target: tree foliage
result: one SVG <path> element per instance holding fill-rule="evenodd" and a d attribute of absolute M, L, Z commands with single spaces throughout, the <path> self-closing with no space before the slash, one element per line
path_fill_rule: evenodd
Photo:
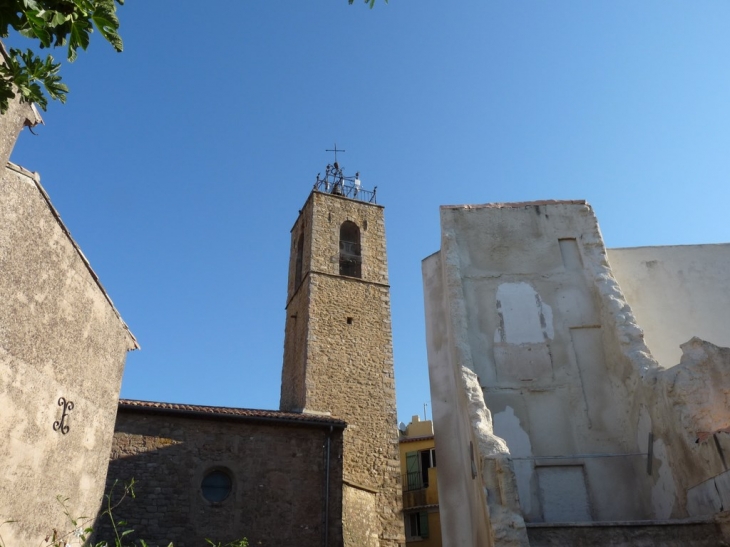
<path fill-rule="evenodd" d="M 117 4 L 123 5 L 123 0 L 0 0 L 0 38 L 8 38 L 13 31 L 34 41 L 41 49 L 65 47 L 68 61 L 73 62 L 77 57 L 77 49 L 87 50 L 91 34 L 95 29 L 120 53 L 123 49 L 122 40 L 118 33 L 119 23 L 116 13 Z M 44 111 L 47 107 L 48 97 L 65 103 L 68 87 L 61 82 L 60 65 L 49 53 L 45 58 L 39 57 L 32 49 L 22 50 L 13 48 L 6 50 L 0 42 L 0 49 L 5 63 L 0 65 L 0 113 L 4 113 L 9 105 L 9 101 L 19 95 L 21 102 L 32 102 L 38 104 Z"/>

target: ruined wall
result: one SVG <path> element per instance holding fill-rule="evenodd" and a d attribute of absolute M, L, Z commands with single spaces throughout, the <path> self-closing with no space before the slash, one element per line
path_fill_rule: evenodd
<path fill-rule="evenodd" d="M 470 348 L 465 338 L 464 303 L 460 295 L 462 290 L 453 253 L 437 253 L 424 260 L 423 268 L 429 371 L 435 442 L 438 447 L 438 487 L 442 542 L 445 547 L 468 546 L 525 546 L 527 542 L 523 519 L 519 512 L 517 491 L 512 465 L 506 458 L 508 451 L 503 441 L 494 435 L 490 413 L 484 404 L 475 375 L 469 370 L 473 362 Z M 445 234 L 444 239 L 450 238 L 453 234 Z"/>
<path fill-rule="evenodd" d="M 429 359 L 433 396 L 439 395 L 453 415 L 465 408 L 455 387 L 470 393 L 469 387 L 436 385 L 455 370 L 442 355 L 442 346 L 452 344 L 464 367 L 477 374 L 494 422 L 494 432 L 506 441 L 514 465 L 522 512 L 533 528 L 541 522 L 594 522 L 678 519 L 725 509 L 726 439 L 722 430 L 730 425 L 727 408 L 730 384 L 725 363 L 730 351 L 697 339 L 683 345 L 682 363 L 664 371 L 650 353 L 637 320 L 612 271 L 595 217 L 585 202 L 533 202 L 442 208 L 442 251 L 424 261 Z M 688 282 L 685 290 L 699 290 L 701 305 L 714 290 L 724 299 L 726 275 L 718 265 L 723 261 L 724 252 L 707 268 L 686 266 L 688 280 L 694 276 L 705 280 L 696 287 Z M 448 442 L 463 444 L 468 438 L 438 420 L 434 401 L 435 430 Z M 691 333 L 695 326 L 692 313 L 673 315 L 668 321 Z M 439 272 L 434 266 L 439 260 L 448 264 Z M 652 281 L 632 278 L 634 286 Z M 665 282 L 665 300 L 673 297 Z M 438 299 L 446 303 L 439 313 Z"/>
<path fill-rule="evenodd" d="M 582 202 L 538 202 L 525 204 L 449 207 L 442 207 L 442 255 L 452 256 L 453 276 L 460 281 L 460 292 L 451 298 L 461 306 L 459 318 L 449 317 L 450 323 L 460 323 L 464 345 L 470 349 L 471 363 L 465 366 L 478 375 L 486 403 L 493 415 L 495 433 L 506 441 L 514 462 L 521 506 L 526 519 L 533 522 L 548 521 L 614 520 L 648 517 L 634 491 L 636 463 L 629 454 L 637 452 L 624 403 L 630 396 L 621 384 L 610 381 L 610 364 L 604 347 L 601 312 L 590 277 L 586 276 L 584 243 L 601 237 L 591 209 Z M 561 499 L 573 499 L 570 505 L 560 504 Z M 611 501 L 603 494 L 611 489 Z"/>
<path fill-rule="evenodd" d="M 404 540 L 402 518 L 390 307 L 383 207 L 328 194 L 312 191 L 292 230 L 281 404 L 281 410 L 328 413 L 347 422 L 348 427 L 344 434 L 344 457 L 343 468 L 345 499 L 343 510 L 345 545 L 365 545 L 376 537 L 380 546 L 397 545 Z M 362 262 L 361 279 L 339 275 L 340 228 L 345 221 L 353 222 L 359 227 Z M 299 241 L 303 235 L 303 250 L 298 261 Z M 299 263 L 302 270 L 299 277 L 296 272 Z"/>
<path fill-rule="evenodd" d="M 584 243 L 588 266 L 587 273 L 592 280 L 599 300 L 604 331 L 604 349 L 611 365 L 614 381 L 619 381 L 626 391 L 632 395 L 626 408 L 629 423 L 636 436 L 636 451 L 648 454 L 649 462 L 644 473 L 637 469 L 637 493 L 653 519 L 676 519 L 698 514 L 709 514 L 708 508 L 698 511 L 695 497 L 702 489 L 714 484 L 714 478 L 725 469 L 721 454 L 727 447 L 727 440 L 719 436 L 710 443 L 698 442 L 699 432 L 720 430 L 730 422 L 725 408 L 730 382 L 726 374 L 723 355 L 727 354 L 711 344 L 694 338 L 681 346 L 683 353 L 680 364 L 664 370 L 654 358 L 644 340 L 644 333 L 611 269 L 602 240 L 598 237 Z M 680 332 L 693 332 L 695 313 L 690 312 L 667 318 L 668 324 L 677 326 Z M 708 277 L 696 286 L 685 285 L 685 291 L 698 291 L 697 307 L 701 306 L 711 289 Z M 725 277 L 719 274 L 716 289 L 720 300 L 724 297 Z M 666 284 L 665 299 L 670 300 L 674 297 Z M 718 269 L 709 258 L 709 270 Z M 692 270 L 705 271 L 698 263 Z M 697 322 L 699 328 L 708 323 L 702 320 Z M 646 281 L 632 280 L 634 286 Z M 637 256 L 646 256 L 644 249 Z M 686 258 L 687 253 L 679 253 Z"/>
<path fill-rule="evenodd" d="M 325 421 L 319 426 L 279 423 L 274 419 L 267 421 L 234 421 L 223 416 L 191 417 L 150 411 L 140 412 L 122 407 L 118 415 L 108 479 L 109 488 L 116 481 L 136 480 L 136 499 L 127 499 L 115 512 L 115 518 L 126 520 L 135 531 L 132 538 L 145 540 L 152 545 L 166 545 L 172 540 L 176 547 L 197 547 L 206 544 L 206 539 L 224 543 L 246 537 L 252 546 L 269 546 L 336 547 L 342 544 L 341 512 L 342 496 L 342 423 L 335 422 L 333 432 Z M 206 472 L 221 468 L 232 477 L 233 488 L 229 497 L 218 503 L 208 502 L 201 493 L 201 483 Z M 101 532 L 97 539 L 112 540 L 108 520 L 99 521 Z M 326 468 L 327 436 L 330 436 L 329 477 Z M 328 517 L 325 517 L 325 491 L 329 497 Z M 329 523 L 327 543 L 325 539 L 324 521 Z"/>
<path fill-rule="evenodd" d="M 74 517 L 95 515 L 103 492 L 120 385 L 127 351 L 136 348 L 136 343 L 101 287 L 94 273 L 64 227 L 35 175 L 9 163 L 0 180 L 0 336 L 0 445 L 0 521 L 16 520 L 2 527 L 2 536 L 7 545 L 38 545 L 54 528 L 60 531 L 73 529 L 56 497 L 68 498 L 68 511 Z"/>
<path fill-rule="evenodd" d="M 640 418 L 647 429 L 651 427 L 653 434 L 663 451 L 657 453 L 655 460 L 660 472 L 664 471 L 663 488 L 675 497 L 665 496 L 667 504 L 672 503 L 671 514 L 681 516 L 696 516 L 709 515 L 730 509 L 730 474 L 728 470 L 730 451 L 730 437 L 727 433 L 730 428 L 730 348 L 720 348 L 696 337 L 681 346 L 683 353 L 680 364 L 666 370 L 658 370 L 649 375 L 646 385 L 651 387 L 645 399 L 647 406 L 643 408 Z M 671 468 L 671 475 L 660 467 Z"/>
<path fill-rule="evenodd" d="M 679 346 L 695 336 L 719 346 L 730 347 L 730 248 L 730 244 L 714 245 L 693 245 L 608 249 L 607 254 L 612 272 L 644 333 L 645 342 L 661 366 L 667 368 L 678 364 L 682 354 Z"/>

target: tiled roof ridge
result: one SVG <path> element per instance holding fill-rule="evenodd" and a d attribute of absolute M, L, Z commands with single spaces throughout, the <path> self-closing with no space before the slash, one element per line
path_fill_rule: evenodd
<path fill-rule="evenodd" d="M 433 434 L 429 434 L 429 435 L 418 436 L 408 437 L 400 437 L 399 439 L 399 443 L 405 443 L 421 441 L 430 440 L 435 438 Z"/>
<path fill-rule="evenodd" d="M 273 410 L 255 409 L 245 408 L 202 405 L 123 399 L 119 399 L 119 407 L 125 409 L 141 409 L 155 411 L 163 411 L 215 416 L 257 419 L 294 422 L 328 424 L 346 427 L 346 421 L 326 415 Z"/>

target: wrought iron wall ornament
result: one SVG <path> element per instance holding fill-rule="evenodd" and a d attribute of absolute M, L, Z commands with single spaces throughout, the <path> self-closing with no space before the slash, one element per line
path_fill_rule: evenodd
<path fill-rule="evenodd" d="M 53 431 L 60 431 L 63 435 L 67 434 L 70 428 L 66 423 L 66 419 L 67 419 L 70 412 L 74 407 L 74 403 L 71 401 L 67 401 L 64 397 L 60 397 L 58 401 L 58 406 L 64 407 L 62 413 L 60 420 L 54 422 L 53 427 Z"/>

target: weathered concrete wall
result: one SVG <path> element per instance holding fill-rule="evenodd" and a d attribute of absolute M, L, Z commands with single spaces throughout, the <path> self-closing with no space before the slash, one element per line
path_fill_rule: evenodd
<path fill-rule="evenodd" d="M 433 399 L 439 398 L 444 408 L 434 414 L 437 439 L 460 447 L 468 438 L 451 422 L 467 408 L 457 391 L 474 392 L 472 388 L 447 379 L 461 366 L 477 374 L 494 422 L 494 432 L 506 441 L 514 466 L 522 511 L 529 522 L 629 521 L 684 518 L 700 505 L 725 507 L 720 497 L 707 501 L 708 484 L 724 485 L 723 455 L 727 439 L 718 431 L 730 426 L 727 408 L 730 385 L 726 363 L 730 351 L 696 339 L 683 346 L 682 364 L 664 371 L 650 353 L 632 310 L 611 271 L 597 221 L 585 202 L 533 202 L 476 206 L 442 207 L 442 251 L 424 261 L 429 359 Z M 717 271 L 716 292 L 726 291 L 726 272 L 721 272 L 722 257 L 700 272 Z M 698 289 L 704 296 L 713 290 L 709 274 Z M 709 432 L 713 442 L 695 442 L 702 431 Z M 445 483 L 443 464 L 441 485 L 456 492 L 461 486 Z M 687 313 L 682 329 L 692 325 L 694 314 Z M 450 345 L 458 361 L 443 350 Z M 442 501 L 442 515 L 448 510 Z"/>
<path fill-rule="evenodd" d="M 38 545 L 53 528 L 59 531 L 72 529 L 56 497 L 68 498 L 68 509 L 73 517 L 95 515 L 103 492 L 121 379 L 127 351 L 138 346 L 109 300 L 90 267 L 66 230 L 35 175 L 10 164 L 3 172 L 0 182 L 0 369 L 0 494 L 0 522 L 13 519 L 17 522 L 3 526 L 2 535 L 6 545 Z M 73 408 L 58 406 L 62 399 L 73 403 Z"/>
<path fill-rule="evenodd" d="M 136 499 L 127 499 L 115 512 L 115 518 L 126 520 L 134 530 L 133 539 L 143 539 L 152 545 L 166 545 L 172 540 L 176 547 L 197 547 L 206 544 L 206 539 L 224 542 L 247 537 L 252 546 L 269 546 L 336 547 L 342 544 L 341 512 L 342 502 L 342 425 L 336 427 L 331 431 L 325 422 L 319 427 L 270 421 L 233 421 L 220 416 L 193 417 L 150 411 L 134 411 L 122 407 L 118 415 L 108 479 L 109 488 L 116 480 L 122 482 L 135 478 Z M 217 503 L 209 503 L 201 494 L 201 482 L 206 473 L 214 469 L 223 469 L 232 478 L 233 488 L 229 498 Z M 112 540 L 108 521 L 103 519 L 98 539 Z M 330 436 L 329 477 L 326 468 L 327 436 Z M 325 517 L 325 492 L 329 495 L 328 517 Z M 324 534 L 324 522 L 329 522 L 327 543 Z"/>
<path fill-rule="evenodd" d="M 345 484 L 344 521 L 345 545 L 357 547 L 374 533 L 382 546 L 395 546 L 404 540 L 402 515 L 390 306 L 383 207 L 328 194 L 312 191 L 293 228 L 288 291 L 281 403 L 281 410 L 328 413 L 347 422 L 348 427 L 344 434 L 344 456 L 343 471 Z M 339 274 L 340 228 L 345 221 L 354 222 L 359 228 L 362 259 L 362 277 L 357 279 Z M 297 260 L 300 238 L 303 242 L 301 262 Z M 300 262 L 302 271 L 300 277 L 295 273 Z M 367 507 L 372 507 L 375 514 L 367 514 Z"/>
<path fill-rule="evenodd" d="M 607 253 L 612 272 L 644 333 L 646 343 L 661 366 L 668 368 L 679 363 L 681 355 L 680 345 L 693 337 L 698 337 L 719 346 L 730 347 L 730 248 L 730 244 L 714 245 L 693 245 L 608 249 Z"/>
<path fill-rule="evenodd" d="M 439 491 L 439 506 L 443 545 L 447 547 L 466 546 L 522 546 L 528 543 L 520 511 L 512 463 L 506 460 L 507 448 L 503 441 L 494 435 L 490 413 L 484 404 L 475 375 L 469 370 L 473 362 L 471 350 L 465 337 L 464 302 L 460 296 L 462 288 L 454 255 L 448 252 L 433 255 L 424 260 L 423 266 L 429 370 L 433 418 L 435 426 L 435 441 L 438 446 Z"/>
<path fill-rule="evenodd" d="M 651 427 L 656 440 L 654 446 L 662 449 L 656 452 L 655 461 L 664 477 L 653 487 L 657 490 L 659 485 L 674 496 L 665 496 L 667 504 L 671 503 L 671 514 L 681 516 L 688 515 L 693 516 L 710 515 L 730 508 L 730 481 L 727 473 L 730 450 L 730 437 L 726 432 L 730 426 L 730 349 L 717 347 L 696 337 L 682 345 L 683 353 L 680 364 L 665 370 L 660 369 L 649 375 L 647 385 L 655 385 L 650 396 L 645 399 L 653 403 L 642 409 L 641 419 L 646 428 Z M 657 493 L 653 491 L 653 498 L 657 499 Z"/>
<path fill-rule="evenodd" d="M 438 446 L 440 520 L 442 524 L 442 542 L 445 547 L 488 545 L 493 544 L 489 535 L 486 502 L 482 485 L 475 477 L 476 467 L 472 468 L 465 462 L 473 462 L 474 448 L 461 378 L 453 361 L 455 350 L 451 343 L 450 331 L 453 327 L 450 320 L 445 292 L 448 288 L 441 282 L 442 266 L 440 253 L 427 258 L 423 263 L 426 326 L 428 346 L 428 359 L 435 441 Z"/>
<path fill-rule="evenodd" d="M 647 516 L 635 494 L 635 461 L 630 457 L 584 458 L 586 454 L 628 454 L 637 452 L 622 402 L 629 398 L 622 385 L 610 382 L 600 312 L 591 280 L 585 275 L 583 245 L 601 239 L 591 208 L 580 202 L 442 208 L 442 254 L 454 272 L 446 282 L 461 285 L 451 298 L 454 303 L 447 321 L 459 326 L 462 346 L 469 348 L 471 362 L 463 365 L 478 374 L 486 402 L 493 415 L 495 434 L 505 439 L 515 462 L 520 501 L 526 520 L 536 522 L 547 520 L 615 520 Z M 554 501 L 544 496 L 569 497 L 577 502 L 556 514 Z M 541 487 L 541 482 L 561 485 L 562 491 Z M 601 494 L 612 489 L 611 501 Z"/>

